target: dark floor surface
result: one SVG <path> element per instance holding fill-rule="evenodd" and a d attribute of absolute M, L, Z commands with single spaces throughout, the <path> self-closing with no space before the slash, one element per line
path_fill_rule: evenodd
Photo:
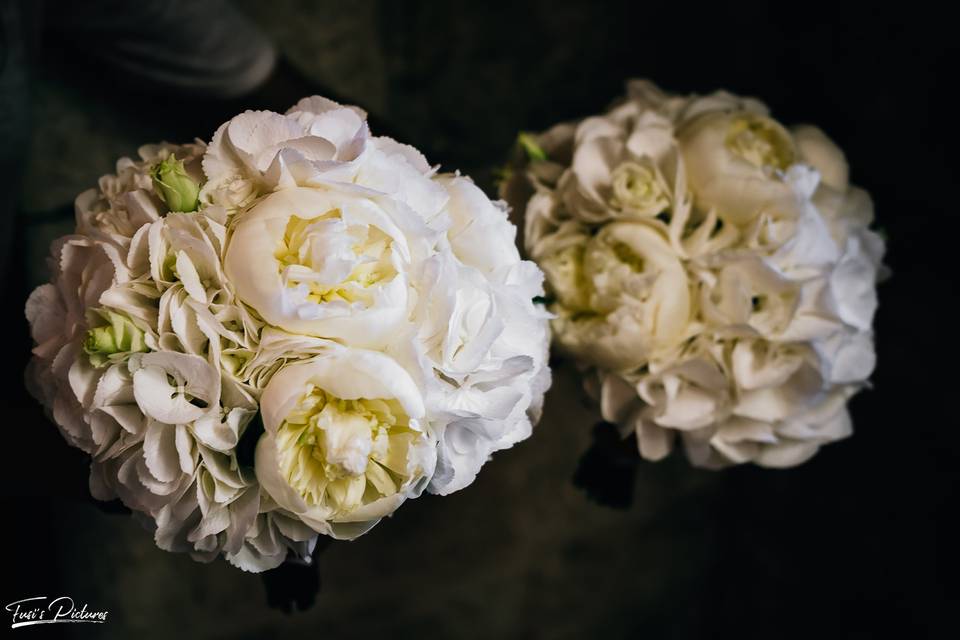
<path fill-rule="evenodd" d="M 624 77 L 649 77 L 672 91 L 727 89 L 763 97 L 780 120 L 817 122 L 848 152 L 853 181 L 873 192 L 895 276 L 882 287 L 877 329 L 879 364 L 874 388 L 854 400 L 855 437 L 827 448 L 802 468 L 782 471 L 741 468 L 715 473 L 691 469 L 680 456 L 625 472 L 633 489 L 632 505 L 624 511 L 598 505 L 571 482 L 595 421 L 570 364 L 559 362 L 543 420 L 531 439 L 492 460 L 472 487 L 446 498 L 427 497 L 410 503 L 359 541 L 333 544 L 320 559 L 324 590 L 311 610 L 288 615 L 267 607 L 263 583 L 219 561 L 206 566 L 156 549 L 149 535 L 126 516 L 102 513 L 87 497 L 84 457 L 67 446 L 16 382 L 27 348 L 19 312 L 27 287 L 42 282 L 45 245 L 72 225 L 55 212 L 143 142 L 212 133 L 190 129 L 190 103 L 164 116 L 155 106 L 108 83 L 45 64 L 34 83 L 32 141 L 22 193 L 4 334 L 12 380 L 3 390 L 6 463 L 2 474 L 3 603 L 34 595 L 68 595 L 111 613 L 107 625 L 61 629 L 78 637 L 157 638 L 361 638 L 381 632 L 395 637 L 532 638 L 843 637 L 954 637 L 957 624 L 956 527 L 952 527 L 958 459 L 956 312 L 957 175 L 955 102 L 947 96 L 956 68 L 950 22 L 911 6 L 864 14 L 847 9 L 824 13 L 798 5 L 789 12 L 724 4 L 705 13 L 695 6 L 534 1 L 498 5 L 461 2 L 245 2 L 239 4 L 265 28 L 301 73 L 370 109 L 412 143 L 433 149 L 433 160 L 475 175 L 484 187 L 519 129 L 539 129 L 559 120 L 598 111 L 620 92 Z M 16 637 L 38 636 L 34 629 L 20 629 Z"/>

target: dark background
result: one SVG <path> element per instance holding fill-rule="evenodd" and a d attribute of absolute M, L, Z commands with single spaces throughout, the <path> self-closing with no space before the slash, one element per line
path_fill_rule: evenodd
<path fill-rule="evenodd" d="M 243 2 L 236 4 L 276 41 L 295 76 L 244 103 L 200 103 L 167 96 L 149 98 L 88 62 L 82 54 L 97 42 L 75 44 L 37 21 L 27 85 L 29 122 L 5 130 L 4 194 L 17 196 L 5 296 L 3 414 L 1 464 L 3 603 L 30 596 L 65 594 L 111 614 L 107 625 L 55 629 L 78 637 L 353 638 L 389 631 L 401 637 L 842 637 L 956 637 L 958 529 L 947 524 L 957 508 L 957 336 L 958 184 L 955 21 L 915 3 L 861 11 L 840 6 L 718 4 L 708 9 L 688 3 L 512 2 Z M 582 395 L 571 363 L 557 362 L 543 420 L 530 440 L 496 456 L 470 488 L 446 498 L 413 500 L 359 541 L 333 544 L 319 560 L 324 589 L 310 610 L 289 615 L 268 607 L 263 581 L 218 561 L 206 566 L 161 551 L 129 517 L 104 513 L 87 497 L 85 459 L 65 444 L 18 382 L 30 346 L 20 310 L 29 288 L 46 278 L 41 263 L 49 240 L 71 229 L 69 202 L 142 142 L 211 136 L 214 124 L 249 106 L 285 107 L 288 94 L 327 91 L 368 108 L 386 130 L 430 151 L 430 159 L 471 174 L 486 188 L 519 129 L 539 130 L 563 119 L 596 113 L 618 96 L 627 77 L 648 77 L 670 91 L 726 90 L 761 97 L 781 122 L 816 122 L 847 152 L 852 180 L 873 194 L 894 277 L 882 285 L 876 326 L 879 363 L 872 388 L 853 399 L 855 434 L 797 469 L 774 471 L 745 467 L 715 473 L 691 469 L 680 454 L 622 472 L 633 489 L 632 505 L 623 511 L 597 504 L 571 482 L 597 419 Z M 37 637 L 37 627 L 13 632 Z"/>

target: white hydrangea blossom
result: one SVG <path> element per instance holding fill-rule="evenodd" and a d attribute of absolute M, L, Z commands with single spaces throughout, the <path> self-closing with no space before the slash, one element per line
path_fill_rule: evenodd
<path fill-rule="evenodd" d="M 764 104 L 722 92 L 703 97 L 669 96 L 646 81 L 630 81 L 626 98 L 602 115 L 560 125 L 524 141 L 533 145 L 529 160 L 502 185 L 503 194 L 525 215 L 525 246 L 547 275 L 555 342 L 583 368 L 586 388 L 597 398 L 604 419 L 637 436 L 641 456 L 657 461 L 668 454 L 679 435 L 693 464 L 710 468 L 748 462 L 774 467 L 800 464 L 823 445 L 852 433 L 846 401 L 866 384 L 875 364 L 872 327 L 884 242 L 869 226 L 874 214 L 868 194 L 848 184 L 848 167 L 842 152 L 818 128 L 803 126 L 788 130 L 770 117 Z"/>

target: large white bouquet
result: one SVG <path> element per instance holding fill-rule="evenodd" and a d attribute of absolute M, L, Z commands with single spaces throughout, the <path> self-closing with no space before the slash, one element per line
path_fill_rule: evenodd
<path fill-rule="evenodd" d="M 598 399 L 603 418 L 637 435 L 641 456 L 655 460 L 667 455 L 679 434 L 694 465 L 709 467 L 748 462 L 777 467 L 800 464 L 825 444 L 852 432 L 846 401 L 867 382 L 875 364 L 871 324 L 877 304 L 875 285 L 885 244 L 868 226 L 874 215 L 868 194 L 848 184 L 848 167 L 842 152 L 817 127 L 801 126 L 788 130 L 770 117 L 764 104 L 722 92 L 703 97 L 669 96 L 646 81 L 631 81 L 626 98 L 604 114 L 519 138 L 527 158 L 502 185 L 505 197 L 524 214 L 526 251 L 546 272 L 556 344 L 580 364 L 588 390 Z"/>
<path fill-rule="evenodd" d="M 547 314 L 532 302 L 541 293 L 542 273 L 533 263 L 520 260 L 504 205 L 489 200 L 467 177 L 437 172 L 415 148 L 369 133 L 364 111 L 312 96 L 285 113 L 245 112 L 221 126 L 210 143 L 141 147 L 139 161 L 120 159 L 116 172 L 76 199 L 77 230 L 52 246 L 52 282 L 36 288 L 25 306 L 36 347 L 27 380 L 69 443 L 91 454 L 91 494 L 102 500 L 119 498 L 154 530 L 157 546 L 208 561 L 220 554 L 239 568 L 258 572 L 279 565 L 289 554 L 307 560 L 319 534 L 354 539 L 423 490 L 444 495 L 469 485 L 491 453 L 529 437 L 549 383 Z"/>

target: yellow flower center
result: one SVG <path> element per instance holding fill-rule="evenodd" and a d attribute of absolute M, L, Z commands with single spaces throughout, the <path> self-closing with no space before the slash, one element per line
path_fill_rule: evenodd
<path fill-rule="evenodd" d="M 408 450 L 420 434 L 410 428 L 409 420 L 397 400 L 371 399 L 348 400 L 337 398 L 311 385 L 278 429 L 277 442 L 281 472 L 288 483 L 310 506 L 328 506 L 334 514 L 348 512 L 382 497 L 393 495 L 410 475 L 407 468 Z"/>
<path fill-rule="evenodd" d="M 655 216 L 668 207 L 669 203 L 664 186 L 655 169 L 636 162 L 628 161 L 619 165 L 612 173 L 612 186 L 613 194 L 611 200 L 611 206 L 644 216 Z"/>
<path fill-rule="evenodd" d="M 730 123 L 725 143 L 728 149 L 737 156 L 760 168 L 769 167 L 782 171 L 794 163 L 796 155 L 790 134 L 771 118 L 748 114 L 736 118 Z"/>
<path fill-rule="evenodd" d="M 639 273 L 645 269 L 645 262 L 644 258 L 636 253 L 633 248 L 623 242 L 615 242 L 610 243 L 610 247 L 619 262 L 629 267 L 632 272 Z"/>
<path fill-rule="evenodd" d="M 391 261 L 391 238 L 377 228 L 363 225 L 348 225 L 341 218 L 339 210 L 335 209 L 320 216 L 307 219 L 292 215 L 287 224 L 282 242 L 275 254 L 284 284 L 290 288 L 307 287 L 306 299 L 317 304 L 336 301 L 373 303 L 373 286 L 392 279 L 397 273 Z"/>

